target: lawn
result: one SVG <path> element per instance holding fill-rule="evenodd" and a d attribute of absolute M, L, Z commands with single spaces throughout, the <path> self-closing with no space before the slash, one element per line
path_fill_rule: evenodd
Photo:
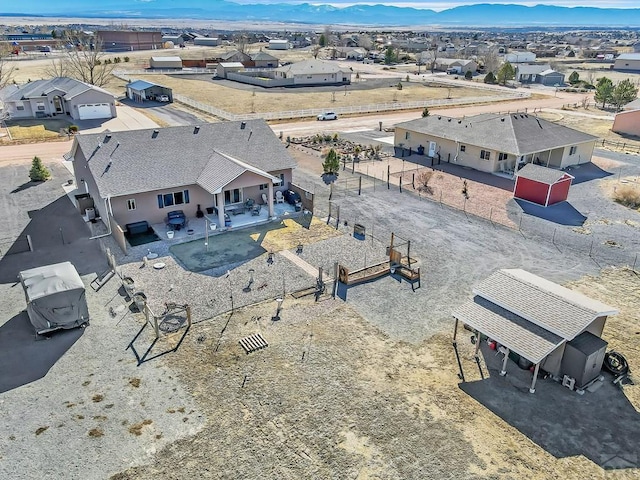
<path fill-rule="evenodd" d="M 71 125 L 71 122 L 64 118 L 50 118 L 46 119 L 28 119 L 7 121 L 7 126 L 13 140 L 30 140 L 34 139 L 43 140 L 53 139 L 60 136 L 60 131 Z M 7 140 L 9 138 L 3 137 Z"/>

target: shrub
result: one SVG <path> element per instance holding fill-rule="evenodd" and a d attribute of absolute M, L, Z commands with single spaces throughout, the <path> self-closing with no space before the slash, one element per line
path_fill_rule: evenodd
<path fill-rule="evenodd" d="M 333 141 L 334 143 L 338 142 L 339 138 L 339 137 L 338 133 L 334 133 L 333 137 Z"/>
<path fill-rule="evenodd" d="M 74 134 L 77 133 L 79 131 L 79 127 L 76 125 L 72 125 L 68 127 L 69 134 L 70 133 Z"/>
<path fill-rule="evenodd" d="M 433 171 L 424 171 L 419 173 L 417 177 L 418 185 L 418 190 L 426 192 L 430 194 L 432 190 L 429 183 L 433 175 Z"/>
<path fill-rule="evenodd" d="M 128 63 L 130 61 L 130 57 L 126 56 L 123 59 L 125 63 Z"/>
<path fill-rule="evenodd" d="M 51 175 L 44 165 L 39 157 L 35 156 L 32 161 L 32 166 L 29 173 L 29 176 L 32 181 L 45 181 L 49 179 Z"/>
<path fill-rule="evenodd" d="M 425 117 L 428 117 L 430 114 L 428 107 L 426 107 L 423 110 L 422 115 L 423 119 Z"/>
<path fill-rule="evenodd" d="M 491 84 L 497 83 L 496 82 L 496 78 L 493 72 L 488 72 L 490 73 L 487 73 L 484 79 L 484 83 Z"/>
<path fill-rule="evenodd" d="M 402 82 L 399 82 L 397 85 L 397 89 L 400 90 L 404 89 L 403 88 Z"/>
<path fill-rule="evenodd" d="M 471 80 L 473 76 L 472 72 L 471 71 L 467 71 L 465 74 L 465 79 L 467 80 Z"/>
<path fill-rule="evenodd" d="M 614 194 L 614 200 L 618 203 L 627 207 L 635 209 L 640 209 L 640 188 L 629 185 L 624 185 L 618 188 L 617 188 Z"/>

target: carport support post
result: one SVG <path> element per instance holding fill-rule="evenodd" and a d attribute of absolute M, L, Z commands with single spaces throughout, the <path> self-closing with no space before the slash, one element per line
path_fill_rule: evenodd
<path fill-rule="evenodd" d="M 480 346 L 480 333 L 477 329 L 475 332 L 476 337 L 475 346 L 475 352 L 474 354 L 477 359 Z"/>
<path fill-rule="evenodd" d="M 502 376 L 505 376 L 507 373 L 506 368 L 509 357 L 510 350 L 507 348 L 506 347 L 505 351 L 502 368 L 500 372 L 501 377 Z"/>
<path fill-rule="evenodd" d="M 227 226 L 225 225 L 224 208 L 224 200 L 222 197 L 222 193 L 217 193 L 216 196 L 216 202 L 218 210 L 218 222 L 221 229 L 223 229 Z"/>
<path fill-rule="evenodd" d="M 388 165 L 387 170 L 387 186 L 389 190 L 390 188 L 390 165 Z"/>
<path fill-rule="evenodd" d="M 531 386 L 528 392 L 532 394 L 535 393 L 535 387 L 540 365 L 541 364 L 537 363 L 534 370 L 533 375 Z"/>
<path fill-rule="evenodd" d="M 359 197 L 361 195 L 362 183 L 362 176 L 359 177 L 358 193 Z"/>
<path fill-rule="evenodd" d="M 274 195 L 273 182 L 268 182 L 268 213 L 270 218 L 272 218 L 275 216 L 274 209 Z"/>
<path fill-rule="evenodd" d="M 458 320 L 459 319 L 455 318 L 454 330 L 453 335 L 453 344 L 455 347 L 456 343 L 456 339 L 458 330 Z"/>

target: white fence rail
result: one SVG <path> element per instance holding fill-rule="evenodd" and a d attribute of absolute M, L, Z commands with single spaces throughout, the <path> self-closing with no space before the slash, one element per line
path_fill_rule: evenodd
<path fill-rule="evenodd" d="M 112 74 L 117 77 L 125 79 L 133 75 L 179 75 L 212 74 L 216 73 L 216 69 L 192 67 L 194 68 L 172 69 L 143 69 L 120 71 L 113 70 Z"/>
<path fill-rule="evenodd" d="M 340 115 L 359 114 L 418 109 L 441 106 L 466 105 L 487 102 L 502 101 L 510 99 L 525 98 L 530 96 L 530 92 L 510 91 L 500 87 L 481 84 L 469 84 L 465 86 L 494 92 L 498 95 L 492 96 L 470 97 L 453 99 L 440 99 L 406 102 L 396 102 L 338 107 L 331 109 Z M 192 108 L 225 120 L 234 121 L 261 118 L 267 120 L 280 120 L 300 118 L 313 118 L 327 110 L 319 108 L 273 112 L 245 113 L 237 114 L 223 110 L 180 94 L 174 94 L 173 99 Z M 136 75 L 138 71 L 114 71 L 113 75 L 126 81 L 136 80 L 130 75 Z M 428 80 L 433 83 L 448 84 L 459 87 L 465 83 L 444 79 Z M 192 69 L 208 73 L 212 73 L 210 69 Z M 157 70 L 153 73 L 161 73 L 166 71 Z M 176 73 L 169 70 L 165 72 Z M 142 71 L 148 74 L 147 70 Z"/>

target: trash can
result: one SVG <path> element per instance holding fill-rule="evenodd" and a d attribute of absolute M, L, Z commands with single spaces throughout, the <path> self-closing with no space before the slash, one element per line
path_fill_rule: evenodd
<path fill-rule="evenodd" d="M 355 222 L 354 227 L 354 237 L 361 238 L 359 239 L 363 239 L 365 238 L 366 230 L 365 226 L 361 224 Z"/>
<path fill-rule="evenodd" d="M 85 211 L 86 216 L 88 221 L 95 219 L 95 209 L 93 208 L 86 208 Z"/>

